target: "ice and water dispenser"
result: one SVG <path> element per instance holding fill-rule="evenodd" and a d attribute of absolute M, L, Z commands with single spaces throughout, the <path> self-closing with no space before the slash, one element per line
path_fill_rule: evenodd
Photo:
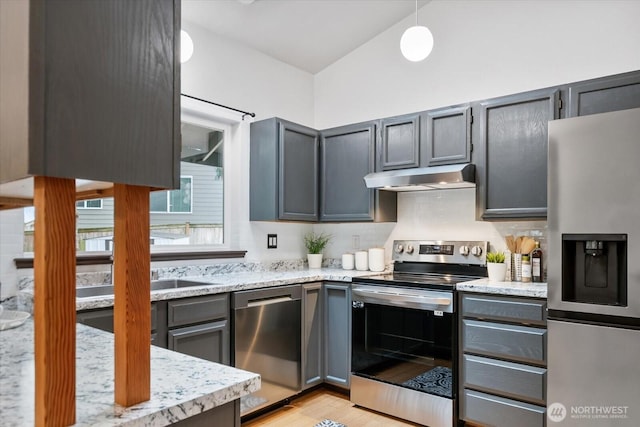
<path fill-rule="evenodd" d="M 627 306 L 627 234 L 562 234 L 562 300 L 570 302 L 623 306 Z"/>

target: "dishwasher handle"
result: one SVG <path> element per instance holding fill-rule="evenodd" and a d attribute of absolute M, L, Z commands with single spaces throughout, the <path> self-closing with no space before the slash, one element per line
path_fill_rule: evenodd
<path fill-rule="evenodd" d="M 274 304 L 288 302 L 295 300 L 290 296 L 283 296 L 279 297 L 277 296 L 271 298 L 261 299 L 257 299 L 248 301 L 247 306 L 248 307 L 264 306 Z"/>
<path fill-rule="evenodd" d="M 290 285 L 234 292 L 232 294 L 232 308 L 235 310 L 281 303 L 286 303 L 302 299 L 302 285 L 297 285 Z"/>

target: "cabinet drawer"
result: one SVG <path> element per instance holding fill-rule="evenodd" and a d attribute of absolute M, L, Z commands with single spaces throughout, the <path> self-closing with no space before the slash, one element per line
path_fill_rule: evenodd
<path fill-rule="evenodd" d="M 546 329 L 479 321 L 463 319 L 463 351 L 539 364 L 545 364 L 547 355 L 546 348 Z"/>
<path fill-rule="evenodd" d="M 462 418 L 466 421 L 497 427 L 541 427 L 545 426 L 545 422 L 546 408 L 488 394 L 465 389 L 463 395 L 463 411 Z"/>
<path fill-rule="evenodd" d="M 463 355 L 464 387 L 477 388 L 501 395 L 534 402 L 544 405 L 545 401 L 546 368 L 542 368 L 504 361 L 469 355 Z"/>
<path fill-rule="evenodd" d="M 469 317 L 492 318 L 500 320 L 509 320 L 527 323 L 532 323 L 544 325 L 546 321 L 546 301 L 525 299 L 493 297 L 466 294 L 462 296 L 462 310 L 463 316 Z"/>
<path fill-rule="evenodd" d="M 230 338 L 228 320 L 221 320 L 219 321 L 197 325 L 175 329 L 168 332 L 168 349 L 218 363 L 229 364 L 230 360 Z"/>
<path fill-rule="evenodd" d="M 228 317 L 228 294 L 213 295 L 176 300 L 168 301 L 168 326 L 172 327 L 196 323 Z"/>

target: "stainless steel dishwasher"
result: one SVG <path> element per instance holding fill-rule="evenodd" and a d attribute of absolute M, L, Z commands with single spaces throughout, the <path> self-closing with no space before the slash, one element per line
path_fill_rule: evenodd
<path fill-rule="evenodd" d="M 292 285 L 279 287 L 235 292 L 232 299 L 233 314 L 234 360 L 234 367 L 261 374 L 261 390 L 241 398 L 241 416 L 247 415 L 293 396 L 301 391 L 301 285 Z"/>

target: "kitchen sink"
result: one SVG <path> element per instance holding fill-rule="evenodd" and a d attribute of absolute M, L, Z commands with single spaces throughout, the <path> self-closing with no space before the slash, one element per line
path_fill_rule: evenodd
<path fill-rule="evenodd" d="M 179 279 L 164 279 L 152 281 L 150 287 L 151 291 L 182 288 L 207 285 L 208 283 Z M 80 298 L 95 297 L 97 296 L 114 295 L 114 285 L 101 285 L 99 286 L 92 286 L 76 288 L 76 297 Z"/>

